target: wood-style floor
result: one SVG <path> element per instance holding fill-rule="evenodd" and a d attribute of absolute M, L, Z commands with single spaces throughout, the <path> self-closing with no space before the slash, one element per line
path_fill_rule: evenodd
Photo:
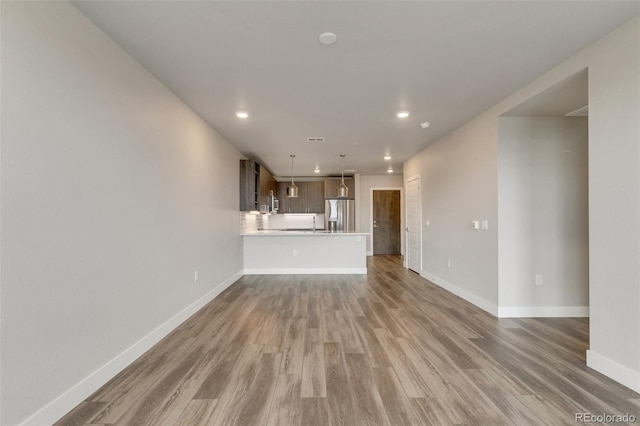
<path fill-rule="evenodd" d="M 588 347 L 588 319 L 497 319 L 402 267 L 399 256 L 376 256 L 368 260 L 369 275 L 333 275 L 245 276 L 58 422 L 62 425 L 103 424 L 194 425 L 415 425 L 478 424 L 549 425 L 574 424 L 575 413 L 612 414 L 633 414 L 640 423 L 640 395 L 585 367 L 585 351 Z"/>

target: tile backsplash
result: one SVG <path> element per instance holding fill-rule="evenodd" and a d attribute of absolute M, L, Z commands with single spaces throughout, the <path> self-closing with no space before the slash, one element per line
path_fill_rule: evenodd
<path fill-rule="evenodd" d="M 315 216 L 315 229 L 324 229 L 324 214 L 263 214 L 247 212 L 240 212 L 241 218 L 241 233 L 255 232 L 259 230 L 303 229 L 313 229 L 314 225 L 313 221 Z"/>

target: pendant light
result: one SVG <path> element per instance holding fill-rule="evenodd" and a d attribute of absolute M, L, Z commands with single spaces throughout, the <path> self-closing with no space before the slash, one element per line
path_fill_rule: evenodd
<path fill-rule="evenodd" d="M 292 165 L 291 170 L 291 185 L 287 188 L 286 192 L 286 196 L 289 197 L 298 197 L 298 188 L 295 184 L 293 178 L 293 162 L 296 155 L 292 154 L 291 156 L 290 154 Z"/>
<path fill-rule="evenodd" d="M 348 198 L 348 188 L 345 184 L 344 179 L 344 160 L 345 154 L 339 154 L 342 159 L 342 176 L 341 183 L 338 185 L 337 190 L 337 198 Z"/>

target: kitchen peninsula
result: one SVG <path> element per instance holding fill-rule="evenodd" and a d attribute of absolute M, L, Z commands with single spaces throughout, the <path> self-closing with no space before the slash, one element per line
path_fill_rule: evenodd
<path fill-rule="evenodd" d="M 366 233 L 346 232 L 328 232 L 324 229 L 324 214 L 282 214 L 268 215 L 242 212 L 241 216 L 244 251 L 244 274 L 366 274 Z"/>
<path fill-rule="evenodd" d="M 366 274 L 366 233 L 332 233 L 324 231 L 302 230 L 297 231 L 285 230 L 262 230 L 243 233 L 244 247 L 244 271 L 246 275 L 257 274 Z"/>

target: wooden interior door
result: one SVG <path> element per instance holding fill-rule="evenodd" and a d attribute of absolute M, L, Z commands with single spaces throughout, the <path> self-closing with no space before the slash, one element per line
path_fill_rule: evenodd
<path fill-rule="evenodd" d="M 401 254 L 401 228 L 400 205 L 400 190 L 373 190 L 373 230 L 372 234 L 373 240 L 373 254 Z"/>

